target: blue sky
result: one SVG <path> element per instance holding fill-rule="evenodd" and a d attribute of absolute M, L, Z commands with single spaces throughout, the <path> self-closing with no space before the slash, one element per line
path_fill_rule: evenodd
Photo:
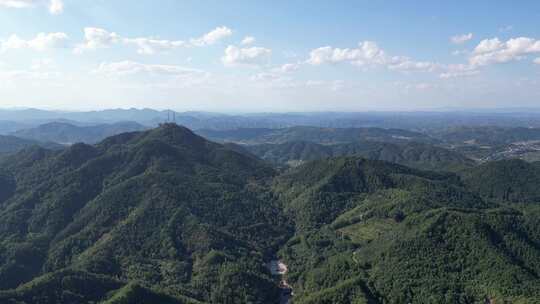
<path fill-rule="evenodd" d="M 60 109 L 99 109 L 117 107 L 144 107 L 231 112 L 300 111 L 426 110 L 448 108 L 540 107 L 540 1 L 530 1 L 399 1 L 222 1 L 140 0 L 136 1 L 104 0 L 0 0 L 0 107 L 32 107 Z"/>

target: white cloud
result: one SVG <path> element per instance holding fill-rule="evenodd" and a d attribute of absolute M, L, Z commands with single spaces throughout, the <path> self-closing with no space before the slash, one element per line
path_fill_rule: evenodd
<path fill-rule="evenodd" d="M 229 45 L 225 50 L 225 54 L 221 60 L 225 66 L 256 66 L 267 61 L 270 57 L 273 52 L 269 49 L 261 47 L 256 47 L 240 48 L 235 46 Z"/>
<path fill-rule="evenodd" d="M 528 37 L 521 37 L 517 38 L 512 38 L 505 42 L 501 42 L 498 38 L 488 39 L 481 41 L 475 49 L 472 55 L 469 59 L 470 64 L 476 66 L 483 66 L 495 63 L 504 63 L 517 60 L 521 60 L 530 54 L 540 53 L 540 40 L 536 40 Z"/>
<path fill-rule="evenodd" d="M 63 13 L 64 9 L 64 4 L 62 0 L 51 0 L 50 4 L 49 5 L 49 12 L 54 15 L 57 15 Z"/>
<path fill-rule="evenodd" d="M 101 63 L 99 67 L 93 71 L 93 73 L 100 74 L 104 74 L 111 77 L 122 76 L 137 74 L 143 74 L 167 76 L 189 76 L 206 74 L 200 70 L 187 68 L 175 65 L 146 64 L 130 61 L 119 61 L 121 62 Z"/>
<path fill-rule="evenodd" d="M 473 34 L 472 33 L 468 33 L 468 34 L 457 35 L 450 38 L 450 41 L 454 44 L 462 44 L 472 39 L 473 38 Z"/>
<path fill-rule="evenodd" d="M 311 51 L 309 58 L 306 62 L 312 65 L 320 65 L 329 63 L 334 64 L 343 62 L 347 62 L 359 66 L 384 66 L 392 70 L 407 71 L 432 71 L 438 67 L 437 63 L 416 61 L 404 56 L 388 56 L 384 50 L 380 49 L 376 43 L 371 41 L 359 42 L 358 48 L 348 48 L 342 49 L 329 46 L 322 47 Z"/>
<path fill-rule="evenodd" d="M 232 34 L 232 30 L 226 27 L 219 27 L 199 38 L 190 39 L 190 42 L 186 42 L 181 40 L 167 40 L 148 37 L 127 38 L 101 28 L 88 27 L 84 29 L 85 35 L 85 41 L 74 49 L 76 53 L 81 53 L 87 50 L 93 50 L 101 48 L 106 48 L 116 44 L 123 43 L 127 45 L 135 45 L 139 54 L 151 55 L 160 52 L 168 51 L 184 47 L 199 47 L 211 45 L 216 43 L 220 40 Z"/>
<path fill-rule="evenodd" d="M 414 61 L 408 58 L 402 57 L 395 57 L 392 62 L 387 67 L 392 70 L 405 71 L 433 71 L 439 67 L 439 65 L 435 63 L 429 62 L 422 62 Z"/>
<path fill-rule="evenodd" d="M 327 63 L 331 63 L 350 62 L 356 65 L 377 64 L 385 64 L 387 57 L 383 50 L 381 50 L 375 42 L 368 41 L 360 42 L 358 48 L 351 49 L 347 48 L 346 49 L 334 48 L 330 46 L 321 47 L 310 52 L 310 57 L 306 62 L 313 65 L 321 65 Z"/>
<path fill-rule="evenodd" d="M 63 13 L 64 5 L 63 0 L 52 0 L 48 1 L 42 0 L 0 0 L 0 7 L 13 8 L 19 9 L 28 8 L 32 8 L 38 6 L 47 6 L 50 13 L 55 15 Z"/>
<path fill-rule="evenodd" d="M 11 35 L 8 39 L 4 41 L 0 41 L 0 51 L 6 51 L 12 49 L 30 49 L 38 51 L 43 51 L 51 49 L 62 48 L 66 48 L 68 43 L 69 38 L 67 34 L 59 32 L 57 33 L 40 33 L 34 38 L 29 40 L 25 40 L 21 38 L 16 35 Z"/>
<path fill-rule="evenodd" d="M 83 43 L 78 45 L 75 49 L 75 53 L 81 53 L 87 50 L 93 50 L 103 48 L 107 48 L 121 41 L 121 39 L 119 35 L 113 32 L 110 32 L 104 29 L 91 27 L 86 27 L 84 30 L 84 34 L 85 38 Z"/>
<path fill-rule="evenodd" d="M 190 43 L 194 46 L 203 46 L 210 45 L 214 44 L 223 39 L 232 35 L 232 30 L 225 26 L 220 26 L 199 38 L 194 38 L 190 40 Z"/>
<path fill-rule="evenodd" d="M 535 64 L 539 64 L 540 66 L 540 56 L 538 59 L 537 57 L 534 61 Z"/>
<path fill-rule="evenodd" d="M 168 51 L 186 46 L 186 42 L 182 41 L 159 40 L 155 39 L 147 38 L 135 38 L 133 39 L 124 39 L 124 42 L 128 44 L 135 44 L 138 48 L 137 52 L 140 54 L 152 55 L 158 52 Z"/>
<path fill-rule="evenodd" d="M 241 42 L 242 45 L 249 45 L 255 43 L 256 39 L 254 37 L 250 36 L 246 36 Z"/>
<path fill-rule="evenodd" d="M 444 67 L 444 72 L 438 76 L 442 79 L 447 79 L 465 77 L 473 76 L 478 74 L 479 72 L 475 66 L 467 64 L 452 64 Z"/>
<path fill-rule="evenodd" d="M 90 73 L 100 75 L 110 78 L 115 79 L 126 77 L 128 82 L 121 85 L 136 88 L 141 88 L 145 87 L 150 88 L 173 89 L 193 87 L 208 84 L 211 74 L 201 70 L 183 67 L 176 65 L 147 64 L 131 61 L 122 61 L 118 62 L 102 63 Z"/>
<path fill-rule="evenodd" d="M 272 71 L 278 73 L 290 73 L 296 71 L 300 68 L 300 64 L 296 63 L 286 63 L 288 64 L 284 64 L 278 67 L 273 69 Z"/>

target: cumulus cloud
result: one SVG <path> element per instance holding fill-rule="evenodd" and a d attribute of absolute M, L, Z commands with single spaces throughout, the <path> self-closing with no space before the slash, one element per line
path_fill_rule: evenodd
<path fill-rule="evenodd" d="M 225 26 L 221 26 L 198 38 L 191 39 L 190 42 L 193 46 L 203 46 L 210 45 L 214 44 L 223 39 L 232 35 L 232 30 Z"/>
<path fill-rule="evenodd" d="M 250 36 L 246 36 L 241 42 L 242 45 L 249 45 L 255 43 L 256 39 L 254 37 Z"/>
<path fill-rule="evenodd" d="M 48 1 L 42 0 L 0 0 L 0 7 L 13 8 L 19 9 L 28 8 L 32 8 L 38 6 L 47 6 L 50 13 L 55 15 L 62 13 L 64 9 L 64 5 L 63 0 L 52 0 Z"/>
<path fill-rule="evenodd" d="M 457 35 L 450 38 L 450 41 L 454 44 L 462 44 L 472 39 L 473 38 L 473 34 L 472 33 L 468 33 L 468 34 Z"/>
<path fill-rule="evenodd" d="M 236 46 L 230 45 L 225 49 L 225 54 L 221 60 L 225 66 L 256 66 L 267 61 L 270 57 L 272 53 L 271 49 L 260 47 L 256 47 L 240 48 Z"/>
<path fill-rule="evenodd" d="M 150 38 L 135 38 L 131 39 L 127 38 L 129 39 L 124 39 L 124 42 L 128 44 L 133 44 L 137 46 L 137 52 L 140 54 L 152 55 L 158 52 L 168 51 L 187 46 L 186 45 L 186 42 L 178 40 L 178 41 L 163 40 L 159 40 Z"/>
<path fill-rule="evenodd" d="M 348 48 L 342 49 L 329 46 L 322 47 L 312 50 L 306 63 L 313 65 L 334 64 L 345 62 L 358 66 L 384 66 L 392 70 L 407 71 L 432 71 L 438 67 L 437 63 L 427 62 L 415 61 L 408 57 L 402 56 L 390 56 L 374 42 L 370 41 L 365 41 L 359 43 L 357 48 Z"/>
<path fill-rule="evenodd" d="M 383 64 L 387 61 L 387 57 L 384 51 L 380 49 L 375 42 L 368 41 L 360 42 L 358 48 L 349 49 L 349 48 L 342 49 L 329 46 L 321 47 L 311 51 L 310 56 L 307 62 L 313 65 L 321 65 L 327 63 L 331 63 L 350 62 L 356 65 L 377 64 Z"/>
<path fill-rule="evenodd" d="M 0 41 L 0 51 L 6 51 L 12 49 L 30 49 L 38 51 L 43 51 L 51 49 L 62 48 L 66 48 L 68 43 L 69 38 L 67 34 L 59 32 L 57 33 L 39 33 L 35 38 L 28 40 L 23 39 L 16 35 L 11 35 L 8 39 L 4 41 Z"/>
<path fill-rule="evenodd" d="M 78 45 L 75 49 L 75 53 L 81 53 L 87 50 L 93 50 L 103 48 L 107 48 L 121 41 L 121 39 L 119 35 L 113 32 L 110 32 L 104 29 L 91 27 L 84 28 L 84 34 L 85 38 L 83 43 Z"/>
<path fill-rule="evenodd" d="M 520 37 L 518 38 L 512 38 L 505 42 L 503 42 L 497 38 L 483 40 L 475 48 L 472 55 L 469 59 L 470 64 L 476 66 L 483 66 L 495 63 L 504 63 L 517 60 L 520 60 L 531 54 L 540 53 L 540 40 L 536 40 L 528 37 Z"/>
<path fill-rule="evenodd" d="M 168 51 L 185 47 L 200 47 L 214 44 L 226 37 L 232 34 L 232 30 L 226 27 L 219 27 L 206 34 L 199 38 L 193 38 L 188 42 L 181 40 L 167 40 L 148 37 L 127 38 L 101 28 L 88 27 L 84 29 L 85 35 L 84 43 L 78 45 L 75 49 L 75 53 L 81 53 L 87 50 L 93 50 L 101 48 L 106 48 L 116 44 L 135 45 L 139 54 L 151 55 L 160 52 Z"/>

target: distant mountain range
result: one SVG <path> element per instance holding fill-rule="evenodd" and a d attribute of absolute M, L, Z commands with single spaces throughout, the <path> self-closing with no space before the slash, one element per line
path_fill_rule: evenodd
<path fill-rule="evenodd" d="M 251 129 L 219 130 L 198 130 L 197 133 L 209 139 L 220 142 L 229 142 L 247 144 L 263 144 L 265 143 L 278 144 L 297 141 L 303 141 L 324 144 L 329 144 L 346 143 L 364 141 L 397 142 L 421 142 L 434 143 L 436 140 L 422 133 L 398 129 L 366 128 L 331 128 L 309 127 L 298 126 L 289 128 L 279 129 Z"/>
<path fill-rule="evenodd" d="M 17 137 L 42 142 L 54 142 L 64 144 L 71 144 L 80 142 L 89 143 L 96 143 L 110 136 L 122 133 L 144 130 L 148 128 L 135 122 L 122 122 L 111 124 L 106 124 L 87 126 L 78 126 L 71 124 L 58 122 L 54 122 L 41 125 L 34 128 L 20 130 L 11 134 Z"/>
<path fill-rule="evenodd" d="M 441 130 L 452 127 L 467 126 L 531 127 L 540 127 L 540 111 L 517 111 L 473 112 L 458 111 L 422 112 L 360 112 L 354 113 L 328 112 L 306 113 L 262 113 L 228 114 L 201 112 L 175 112 L 176 122 L 195 130 L 201 129 L 226 130 L 245 128 L 286 128 L 296 126 L 309 126 L 333 128 L 363 128 L 368 127 L 405 129 L 418 131 Z M 133 121 L 146 126 L 154 127 L 161 123 L 172 120 L 172 112 L 163 110 L 145 109 L 113 109 L 98 111 L 77 112 L 61 111 L 50 111 L 35 109 L 0 110 L 0 134 L 5 134 L 23 128 L 33 127 L 50 122 L 65 122 L 73 124 L 108 124 L 125 121 Z"/>

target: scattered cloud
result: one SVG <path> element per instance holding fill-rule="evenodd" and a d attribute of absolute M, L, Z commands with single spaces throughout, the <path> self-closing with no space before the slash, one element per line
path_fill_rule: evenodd
<path fill-rule="evenodd" d="M 46 6 L 51 14 L 56 15 L 63 13 L 64 5 L 63 0 L 52 0 L 48 1 L 42 0 L 0 0 L 0 7 L 12 8 L 17 9 L 32 8 L 40 6 Z"/>
<path fill-rule="evenodd" d="M 388 56 L 384 50 L 380 49 L 376 43 L 371 41 L 359 42 L 358 48 L 348 48 L 342 49 L 329 46 L 322 47 L 311 51 L 307 63 L 313 65 L 334 64 L 343 62 L 347 62 L 357 66 L 384 66 L 392 70 L 406 71 L 432 71 L 438 67 L 437 63 L 416 61 L 404 56 Z"/>
<path fill-rule="evenodd" d="M 263 63 L 268 61 L 272 53 L 270 49 L 262 47 L 254 47 L 240 48 L 236 46 L 230 45 L 225 49 L 225 55 L 221 58 L 222 62 L 225 66 L 257 66 Z"/>
<path fill-rule="evenodd" d="M 249 45 L 255 43 L 256 39 L 254 37 L 250 36 L 246 36 L 241 42 L 242 45 Z"/>
<path fill-rule="evenodd" d="M 195 69 L 187 68 L 175 65 L 146 64 L 130 61 L 122 61 L 118 62 L 113 62 L 109 63 L 105 62 L 100 64 L 99 67 L 92 72 L 96 74 L 103 74 L 111 77 L 124 76 L 138 74 L 158 75 L 165 76 L 189 76 L 205 74 L 203 71 Z"/>
<path fill-rule="evenodd" d="M 140 54 L 151 55 L 160 52 L 168 51 L 187 46 L 186 42 L 178 40 L 179 41 L 161 40 L 154 39 L 148 38 L 135 38 L 133 39 L 124 39 L 125 44 L 133 44 L 137 46 L 137 52 Z"/>
<path fill-rule="evenodd" d="M 478 44 L 469 60 L 470 64 L 477 66 L 483 66 L 496 63 L 504 63 L 512 61 L 524 59 L 527 55 L 540 53 L 540 40 L 536 40 L 528 37 L 520 37 L 516 38 L 512 38 L 505 42 L 503 42 L 497 38 L 485 39 Z"/>
<path fill-rule="evenodd" d="M 85 39 L 83 43 L 78 45 L 75 49 L 75 53 L 81 53 L 87 50 L 92 50 L 111 47 L 113 45 L 122 43 L 128 45 L 135 45 L 139 54 L 151 55 L 159 52 L 163 52 L 186 47 L 200 47 L 214 44 L 232 34 L 232 30 L 226 27 L 219 27 L 202 36 L 202 37 L 190 39 L 190 42 L 179 40 L 167 40 L 148 37 L 129 38 L 123 37 L 118 34 L 101 28 L 88 27 L 84 29 L 85 35 Z"/>
<path fill-rule="evenodd" d="M 473 76 L 479 74 L 479 71 L 475 66 L 467 64 L 452 64 L 444 67 L 444 72 L 443 72 L 438 76 L 442 79 L 448 79 L 466 77 Z"/>
<path fill-rule="evenodd" d="M 196 46 L 201 46 L 212 45 L 223 39 L 232 35 L 233 34 L 232 30 L 225 26 L 220 26 L 199 38 L 195 38 L 190 40 L 191 45 Z"/>
<path fill-rule="evenodd" d="M 405 71 L 433 71 L 439 67 L 438 63 L 434 63 L 425 61 L 424 62 L 414 61 L 408 58 L 404 57 L 394 57 L 392 61 L 387 67 L 392 70 Z"/>
<path fill-rule="evenodd" d="M 351 49 L 347 48 L 346 49 L 334 48 L 330 46 L 321 47 L 311 51 L 310 56 L 306 63 L 313 65 L 320 65 L 328 63 L 332 63 L 349 62 L 353 64 L 361 66 L 369 64 L 383 64 L 387 61 L 387 57 L 384 51 L 380 49 L 376 43 L 371 41 L 366 41 L 359 43 L 359 47 Z"/>
<path fill-rule="evenodd" d="M 101 63 L 97 68 L 91 71 L 91 73 L 114 79 L 118 79 L 128 77 L 128 83 L 121 83 L 121 85 L 135 88 L 148 87 L 164 89 L 173 89 L 193 87 L 207 84 L 210 79 L 211 74 L 202 70 L 189 68 L 175 65 L 147 64 L 131 61 L 121 61 L 119 62 Z"/>
<path fill-rule="evenodd" d="M 69 39 L 68 35 L 64 33 L 59 32 L 57 33 L 40 33 L 36 35 L 33 39 L 27 40 L 23 39 L 16 35 L 11 35 L 8 39 L 4 41 L 0 41 L 0 50 L 5 51 L 13 49 L 29 49 L 39 51 L 43 51 L 51 49 L 63 48 L 67 48 Z"/>
<path fill-rule="evenodd" d="M 113 32 L 110 32 L 104 29 L 91 27 L 84 28 L 84 42 L 76 47 L 75 50 L 76 53 L 81 53 L 87 50 L 94 50 L 102 48 L 107 48 L 121 41 L 121 39 L 119 35 Z"/>
<path fill-rule="evenodd" d="M 273 69 L 273 72 L 284 73 L 290 73 L 296 71 L 300 68 L 300 64 L 296 63 L 287 63 Z"/>
<path fill-rule="evenodd" d="M 57 15 L 63 13 L 64 9 L 64 4 L 62 0 L 51 0 L 50 4 L 49 5 L 49 12 L 54 15 Z"/>
<path fill-rule="evenodd" d="M 450 38 L 450 41 L 454 44 L 462 44 L 472 39 L 473 38 L 473 34 L 472 33 L 468 33 L 468 34 L 457 35 Z"/>
<path fill-rule="evenodd" d="M 534 61 L 535 64 L 539 64 L 540 66 L 540 56 L 538 59 L 537 57 Z"/>

